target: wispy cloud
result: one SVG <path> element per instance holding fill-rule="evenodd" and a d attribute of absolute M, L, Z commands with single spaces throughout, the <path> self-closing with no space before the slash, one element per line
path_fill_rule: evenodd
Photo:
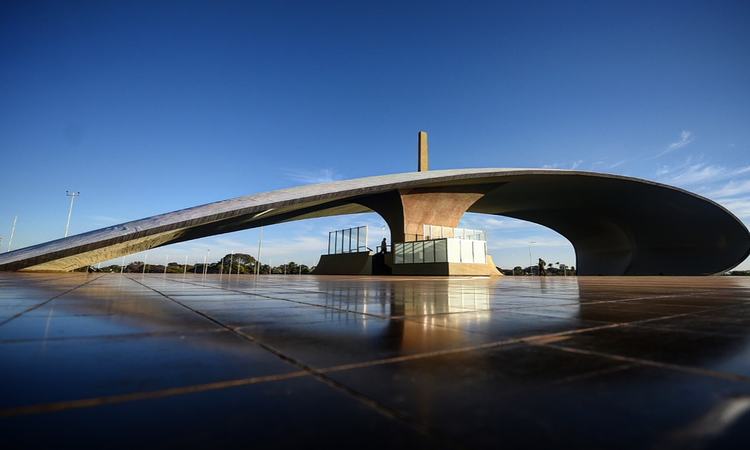
<path fill-rule="evenodd" d="M 679 139 L 667 145 L 665 149 L 648 159 L 656 159 L 661 157 L 674 151 L 685 147 L 693 142 L 694 142 L 694 136 L 692 132 L 688 130 L 683 130 L 680 134 Z"/>
<path fill-rule="evenodd" d="M 719 165 L 705 163 L 698 161 L 691 157 L 688 157 L 685 162 L 676 166 L 663 166 L 658 169 L 656 173 L 657 178 L 669 184 L 686 185 L 705 184 L 729 179 L 735 177 L 750 174 L 750 166 L 743 166 L 735 168 L 731 168 Z"/>
<path fill-rule="evenodd" d="M 716 181 L 726 176 L 726 168 L 720 166 L 710 165 L 702 163 L 697 163 L 682 167 L 672 168 L 665 166 L 661 168 L 657 171 L 657 176 L 672 184 L 682 185 L 686 185 L 711 182 Z"/>
<path fill-rule="evenodd" d="M 285 177 L 293 181 L 306 184 L 323 183 L 335 181 L 341 179 L 341 175 L 336 173 L 333 169 L 328 168 L 324 169 L 315 170 L 293 169 L 288 169 L 284 170 Z"/>
<path fill-rule="evenodd" d="M 584 162 L 584 160 L 576 160 L 569 163 L 557 163 L 557 162 L 550 164 L 546 164 L 541 167 L 549 169 L 563 169 L 574 170 L 581 166 Z"/>
<path fill-rule="evenodd" d="M 705 195 L 712 198 L 722 198 L 740 195 L 750 194 L 750 180 L 732 180 L 730 181 L 720 188 L 706 193 Z"/>
<path fill-rule="evenodd" d="M 693 137 L 692 132 L 687 130 L 681 131 L 679 140 L 672 143 L 667 147 L 666 151 L 673 151 L 681 148 L 693 142 Z"/>
<path fill-rule="evenodd" d="M 591 165 L 592 170 L 599 171 L 603 171 L 601 170 L 607 171 L 615 169 L 620 167 L 628 162 L 627 158 L 613 162 L 609 162 L 604 160 L 594 161 Z"/>

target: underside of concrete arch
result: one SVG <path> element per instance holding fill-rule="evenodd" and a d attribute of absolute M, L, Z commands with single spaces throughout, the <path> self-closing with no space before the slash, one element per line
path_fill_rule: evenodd
<path fill-rule="evenodd" d="M 464 169 L 395 174 L 296 187 L 221 201 L 138 220 L 20 249 L 0 255 L 0 270 L 67 271 L 126 255 L 169 244 L 271 224 L 303 219 L 374 211 L 386 219 L 395 243 L 418 239 L 423 224 L 457 226 L 465 211 L 507 216 L 540 224 L 558 232 L 571 242 L 576 252 L 578 273 L 585 275 L 695 275 L 720 273 L 741 263 L 750 254 L 750 235 L 742 222 L 720 205 L 684 190 L 640 179 L 588 172 L 532 169 Z"/>

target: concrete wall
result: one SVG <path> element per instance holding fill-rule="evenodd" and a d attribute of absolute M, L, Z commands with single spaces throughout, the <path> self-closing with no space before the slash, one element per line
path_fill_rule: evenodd
<path fill-rule="evenodd" d="M 312 273 L 316 275 L 372 275 L 372 256 L 367 252 L 359 252 L 357 253 L 348 253 L 342 254 L 322 255 L 315 269 Z"/>
<path fill-rule="evenodd" d="M 502 276 L 495 266 L 492 258 L 488 255 L 486 264 L 458 263 L 431 263 L 409 264 L 394 264 L 391 266 L 393 275 L 422 275 L 445 276 L 452 275 L 475 276 Z"/>

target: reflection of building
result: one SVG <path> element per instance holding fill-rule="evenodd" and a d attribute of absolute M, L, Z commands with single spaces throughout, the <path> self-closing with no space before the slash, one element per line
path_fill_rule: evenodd
<path fill-rule="evenodd" d="M 303 186 L 221 201 L 109 227 L 1 254 L 0 270 L 65 271 L 164 245 L 271 224 L 308 218 L 376 211 L 387 222 L 393 243 L 405 243 L 423 240 L 425 225 L 455 228 L 466 211 L 507 216 L 544 225 L 565 236 L 575 248 L 578 274 L 627 275 L 677 274 L 682 275 L 715 274 L 735 267 L 750 254 L 750 233 L 737 218 L 718 204 L 690 192 L 645 180 L 599 173 L 545 169 L 471 169 L 427 171 L 426 135 L 420 134 L 420 171 Z"/>
<path fill-rule="evenodd" d="M 460 312 L 481 312 L 490 310 L 490 290 L 487 283 L 489 279 L 479 280 L 469 280 L 459 279 L 440 280 L 429 285 L 421 285 L 405 282 L 385 283 L 381 281 L 371 287 L 364 283 L 343 287 L 327 285 L 318 289 L 325 294 L 323 306 L 344 313 L 360 313 L 386 317 L 419 316 Z"/>

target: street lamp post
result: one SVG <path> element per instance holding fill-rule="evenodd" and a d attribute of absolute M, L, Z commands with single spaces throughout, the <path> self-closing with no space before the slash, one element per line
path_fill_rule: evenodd
<path fill-rule="evenodd" d="M 532 267 L 533 267 L 532 263 L 532 259 L 531 246 L 535 243 L 534 241 L 530 241 L 529 244 L 529 265 L 530 275 L 534 274 L 533 273 Z"/>
<path fill-rule="evenodd" d="M 70 202 L 68 215 L 66 224 L 64 237 L 68 236 L 70 222 L 71 220 L 72 212 L 75 198 L 79 196 L 81 192 L 78 192 L 66 191 L 66 196 L 70 197 Z"/>
<path fill-rule="evenodd" d="M 11 250 L 12 243 L 14 236 L 16 226 L 17 218 L 17 214 L 13 219 L 11 231 L 8 243 L 7 251 L 10 252 Z"/>
<path fill-rule="evenodd" d="M 256 275 L 260 275 L 260 262 L 262 246 L 263 231 L 263 227 L 260 227 L 260 231 L 258 245 L 258 250 L 256 262 Z"/>

